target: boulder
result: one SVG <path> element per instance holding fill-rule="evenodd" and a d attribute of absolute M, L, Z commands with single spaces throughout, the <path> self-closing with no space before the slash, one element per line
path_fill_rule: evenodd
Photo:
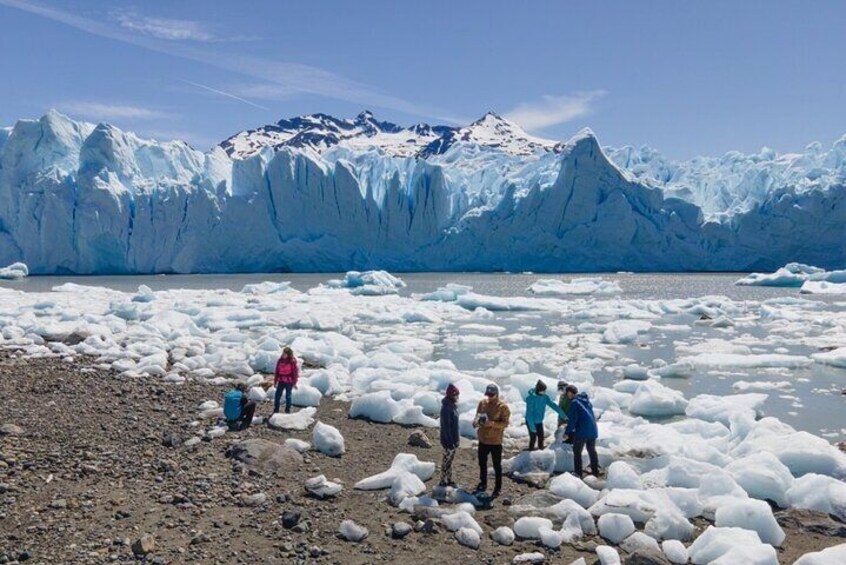
<path fill-rule="evenodd" d="M 432 442 L 426 435 L 423 431 L 418 430 L 413 432 L 409 436 L 408 441 L 408 445 L 414 447 L 425 448 L 427 449 L 432 447 Z"/>
<path fill-rule="evenodd" d="M 251 439 L 234 443 L 225 455 L 250 466 L 256 466 L 268 471 L 277 472 L 285 472 L 295 470 L 303 463 L 302 455 L 294 449 L 263 439 Z"/>

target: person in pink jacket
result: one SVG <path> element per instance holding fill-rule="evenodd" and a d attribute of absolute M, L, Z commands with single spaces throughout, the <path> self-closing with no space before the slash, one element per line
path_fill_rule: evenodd
<path fill-rule="evenodd" d="M 299 376 L 298 365 L 297 360 L 290 347 L 285 347 L 276 365 L 274 383 L 276 388 L 273 414 L 278 413 L 282 394 L 284 392 L 286 397 L 285 402 L 285 413 L 290 413 L 292 390 L 297 388 L 297 384 Z"/>

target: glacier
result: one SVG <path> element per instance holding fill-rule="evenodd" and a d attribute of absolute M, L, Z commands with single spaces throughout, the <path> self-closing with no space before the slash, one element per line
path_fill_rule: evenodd
<path fill-rule="evenodd" d="M 584 129 L 566 143 L 538 138 L 491 112 L 466 127 L 416 125 L 407 128 L 376 120 L 370 112 L 344 120 L 321 114 L 300 117 L 234 135 L 206 153 L 181 142 L 148 141 L 111 125 L 78 122 L 52 110 L 38 120 L 19 120 L 13 127 L 0 129 L 0 264 L 25 263 L 32 274 L 89 274 L 336 271 L 383 269 L 398 271 L 531 271 L 538 272 L 771 270 L 794 261 L 831 269 L 846 265 L 846 136 L 827 151 L 813 143 L 803 154 L 780 155 L 769 149 L 755 155 L 730 154 L 721 158 L 671 162 L 650 149 L 602 148 L 593 132 Z"/>

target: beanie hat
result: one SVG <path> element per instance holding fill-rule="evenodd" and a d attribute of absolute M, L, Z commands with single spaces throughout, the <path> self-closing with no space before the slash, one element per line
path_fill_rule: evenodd
<path fill-rule="evenodd" d="M 458 388 L 453 384 L 449 384 L 445 392 L 446 396 L 455 396 L 459 395 L 460 392 Z"/>
<path fill-rule="evenodd" d="M 485 395 L 488 396 L 495 396 L 499 394 L 499 390 L 496 384 L 488 384 L 485 390 Z"/>
<path fill-rule="evenodd" d="M 540 379 L 536 382 L 535 388 L 537 392 L 542 392 L 546 390 L 547 389 L 547 385 Z"/>

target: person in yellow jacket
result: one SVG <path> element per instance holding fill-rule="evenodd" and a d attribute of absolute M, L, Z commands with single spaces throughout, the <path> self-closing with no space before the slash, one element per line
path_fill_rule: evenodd
<path fill-rule="evenodd" d="M 478 442 L 478 459 L 480 474 L 480 480 L 475 492 L 484 493 L 487 489 L 487 467 L 488 457 L 490 454 L 495 473 L 495 487 L 491 497 L 495 497 L 500 494 L 502 485 L 502 445 L 504 432 L 509 423 L 510 417 L 510 408 L 500 399 L 498 387 L 494 384 L 489 384 L 485 391 L 485 397 L 479 403 L 474 421 L 474 426 L 477 430 Z"/>

